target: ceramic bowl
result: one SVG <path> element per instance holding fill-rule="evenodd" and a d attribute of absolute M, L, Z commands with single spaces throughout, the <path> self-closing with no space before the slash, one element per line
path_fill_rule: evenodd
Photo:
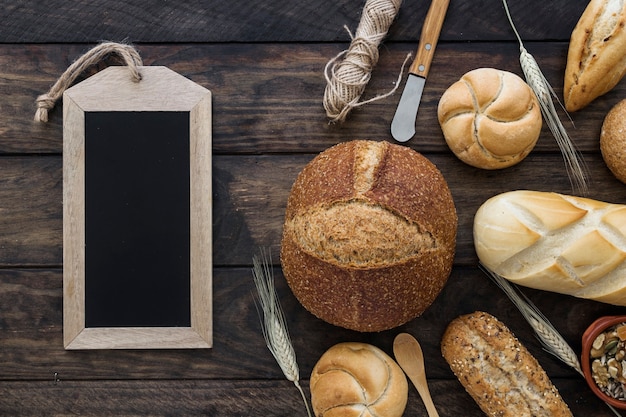
<path fill-rule="evenodd" d="M 594 341 L 598 335 L 608 328 L 612 326 L 626 321 L 626 315 L 618 316 L 605 316 L 598 319 L 591 324 L 584 333 L 582 337 L 582 346 L 581 363 L 585 379 L 591 389 L 600 399 L 616 408 L 622 409 L 626 409 L 626 401 L 618 400 L 609 396 L 602 392 L 593 379 L 591 369 L 591 361 L 590 352 Z"/>

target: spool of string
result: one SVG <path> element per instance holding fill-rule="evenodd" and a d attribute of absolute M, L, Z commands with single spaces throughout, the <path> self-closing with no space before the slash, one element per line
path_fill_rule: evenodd
<path fill-rule="evenodd" d="M 123 63 L 129 67 L 130 74 L 133 80 L 137 82 L 141 80 L 141 76 L 139 72 L 138 67 L 142 65 L 142 60 L 139 54 L 132 45 L 110 42 L 104 42 L 93 48 L 84 54 L 71 64 L 55 83 L 48 92 L 37 97 L 36 101 L 37 109 L 33 120 L 39 122 L 48 122 L 48 113 L 54 106 L 65 90 L 70 87 L 75 80 L 89 68 L 106 60 L 109 56 L 114 55 L 118 57 Z"/>
<path fill-rule="evenodd" d="M 387 33 L 399 10 L 402 0 L 366 0 L 359 24 L 354 35 L 347 29 L 352 39 L 350 46 L 328 62 L 324 71 L 327 84 L 325 91 L 323 104 L 327 115 L 333 122 L 343 122 L 353 108 L 384 98 L 394 93 L 398 87 L 402 76 L 401 72 L 395 87 L 387 93 L 365 101 L 359 101 L 371 77 L 371 73 L 378 61 L 379 55 L 378 47 Z"/>

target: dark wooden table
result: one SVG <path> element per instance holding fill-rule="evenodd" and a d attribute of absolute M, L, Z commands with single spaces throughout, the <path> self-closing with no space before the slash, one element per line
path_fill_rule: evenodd
<path fill-rule="evenodd" d="M 576 416 L 609 416 L 614 415 L 590 391 L 581 377 L 542 350 L 527 323 L 504 295 L 479 271 L 472 241 L 472 218 L 479 205 L 492 195 L 513 189 L 572 192 L 558 148 L 545 126 L 535 150 L 523 163 L 502 171 L 482 171 L 463 164 L 448 150 L 436 119 L 436 103 L 447 87 L 471 69 L 490 66 L 522 75 L 518 59 L 519 50 L 499 0 L 452 0 L 418 116 L 417 136 L 406 144 L 435 162 L 449 183 L 459 215 L 458 246 L 453 272 L 443 292 L 424 314 L 401 328 L 374 334 L 361 334 L 328 325 L 306 312 L 292 295 L 281 273 L 278 254 L 286 199 L 295 176 L 317 153 L 339 142 L 357 139 L 392 140 L 388 130 L 400 93 L 354 111 L 344 125 L 329 125 L 323 109 L 324 64 L 350 43 L 344 25 L 355 30 L 364 2 L 341 0 L 293 1 L 122 1 L 4 1 L 0 9 L 0 303 L 0 415 L 199 415 L 222 416 L 257 415 L 284 416 L 305 415 L 302 402 L 293 385 L 285 379 L 264 343 L 252 295 L 251 259 L 261 246 L 271 248 L 280 298 L 286 312 L 307 396 L 309 374 L 320 355 L 335 342 L 366 341 L 390 353 L 393 337 L 402 330 L 414 334 L 423 344 L 433 400 L 442 416 L 482 416 L 440 355 L 439 342 L 446 324 L 458 315 L 478 310 L 488 311 L 507 324 L 543 365 Z M 47 90 L 72 61 L 101 40 L 134 42 L 147 65 L 164 65 L 213 91 L 214 347 L 209 350 L 159 350 L 65 351 L 62 340 L 62 110 L 57 106 L 46 125 L 33 123 L 34 99 Z M 552 1 L 510 1 L 511 12 L 528 50 L 534 56 L 560 97 L 569 37 L 587 1 L 556 0 Z M 567 126 L 593 174 L 590 198 L 626 204 L 626 186 L 612 177 L 599 153 L 599 132 L 605 114 L 626 95 L 625 82 L 572 117 L 576 127 Z M 415 50 L 429 1 L 406 1 L 380 51 L 380 60 L 363 98 L 369 98 L 390 90 L 407 53 Z M 625 313 L 626 309 L 541 291 L 524 290 L 578 353 L 583 330 L 598 316 Z M 425 409 L 415 390 L 411 387 L 406 416 L 426 416 Z"/>

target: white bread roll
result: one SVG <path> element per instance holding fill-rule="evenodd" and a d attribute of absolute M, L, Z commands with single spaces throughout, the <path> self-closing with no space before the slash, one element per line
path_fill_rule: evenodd
<path fill-rule="evenodd" d="M 314 367 L 310 381 L 311 401 L 315 417 L 352 417 L 365 416 L 400 417 L 403 413 L 408 399 L 408 383 L 402 370 L 392 358 L 375 346 L 369 344 L 354 342 L 348 342 L 335 345 L 325 352 Z"/>
<path fill-rule="evenodd" d="M 465 389 L 488 416 L 511 417 L 531 416 L 538 417 L 572 417 L 571 412 L 544 370 L 537 361 L 504 324 L 488 313 L 477 312 L 456 318 L 449 324 L 442 338 L 441 347 L 442 354 Z"/>
<path fill-rule="evenodd" d="M 626 3 L 622 0 L 591 0 L 580 18 L 571 35 L 564 79 L 564 101 L 566 109 L 571 112 L 581 109 L 598 97 L 606 93 L 616 86 L 626 73 Z"/>
<path fill-rule="evenodd" d="M 492 68 L 479 68 L 464 74 L 461 79 L 450 86 L 443 94 L 438 105 L 438 119 L 446 141 L 453 153 L 464 162 L 475 167 L 485 169 L 501 169 L 517 164 L 527 156 L 534 147 L 539 137 L 542 125 L 542 116 L 536 96 L 528 85 L 516 74 Z"/>
<path fill-rule="evenodd" d="M 538 191 L 512 191 L 495 196 L 485 202 L 476 213 L 474 221 L 474 244 L 479 259 L 487 268 L 512 282 L 523 286 L 560 293 L 626 307 L 626 206 L 602 202 L 590 199 Z"/>

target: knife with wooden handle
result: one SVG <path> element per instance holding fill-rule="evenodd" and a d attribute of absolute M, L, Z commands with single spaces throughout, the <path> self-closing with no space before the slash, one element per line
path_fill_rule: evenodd
<path fill-rule="evenodd" d="M 432 0 L 424 22 L 415 59 L 409 69 L 409 75 L 393 119 L 391 125 L 392 136 L 399 142 L 406 142 L 415 135 L 415 123 L 418 109 L 428 73 L 430 68 L 437 43 L 450 0 Z"/>

